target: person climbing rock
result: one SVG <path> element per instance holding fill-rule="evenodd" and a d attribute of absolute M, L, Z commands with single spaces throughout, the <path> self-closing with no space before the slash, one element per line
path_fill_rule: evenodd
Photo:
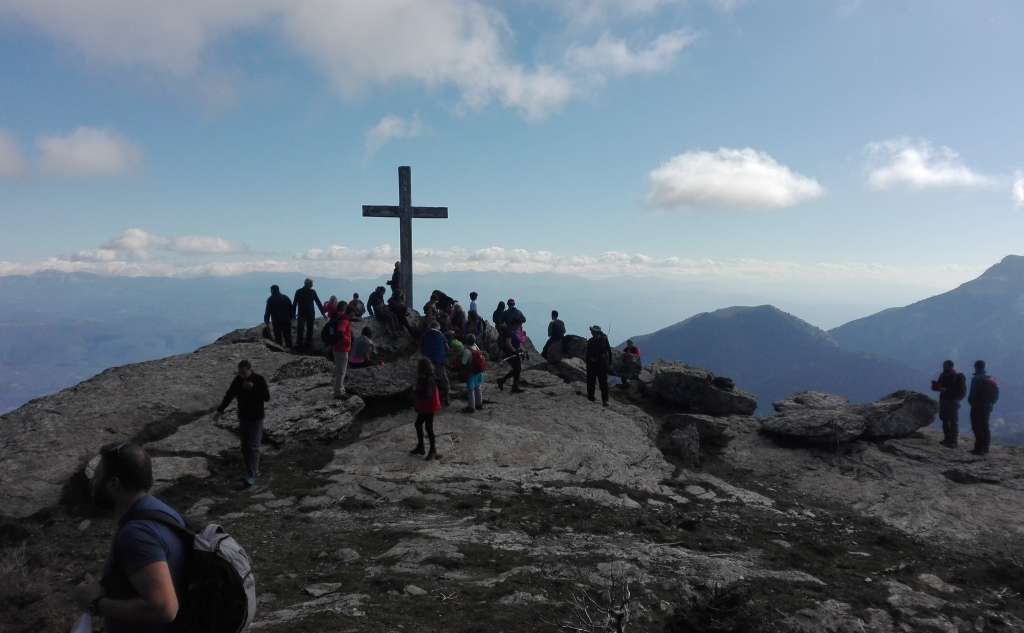
<path fill-rule="evenodd" d="M 485 356 L 478 346 L 476 337 L 471 334 L 466 337 L 466 345 L 462 352 L 460 361 L 464 373 L 467 377 L 466 382 L 468 405 L 462 412 L 471 413 L 483 409 L 482 390 L 487 365 Z"/>
<path fill-rule="evenodd" d="M 385 300 L 384 298 L 386 291 L 385 287 L 379 285 L 369 296 L 366 303 L 367 310 L 370 317 L 377 317 L 385 305 Z"/>
<path fill-rule="evenodd" d="M 296 334 L 296 345 L 301 348 L 308 349 L 311 345 L 316 315 L 315 307 L 320 313 L 324 315 L 324 307 L 313 286 L 313 279 L 307 278 L 304 282 L 303 287 L 297 290 L 294 295 L 293 304 L 294 315 L 297 319 Z"/>
<path fill-rule="evenodd" d="M 586 353 L 587 390 L 589 401 L 595 401 L 595 382 L 600 386 L 603 407 L 608 405 L 609 396 L 608 377 L 611 361 L 611 349 L 607 338 L 599 326 L 595 325 L 590 327 L 591 337 L 587 342 Z"/>
<path fill-rule="evenodd" d="M 971 407 L 970 415 L 972 428 L 975 438 L 975 444 L 972 454 L 979 455 L 985 455 L 989 452 L 991 438 L 989 424 L 992 411 L 999 398 L 999 390 L 997 382 L 987 374 L 985 361 L 979 360 L 974 363 L 975 372 L 972 378 L 968 400 Z"/>
<path fill-rule="evenodd" d="M 363 368 L 372 366 L 374 360 L 373 357 L 376 351 L 376 345 L 372 338 L 373 334 L 371 328 L 365 327 L 361 330 L 361 334 L 355 341 L 353 345 L 353 351 L 349 359 L 348 367 L 351 369 Z"/>
<path fill-rule="evenodd" d="M 417 445 L 410 451 L 410 455 L 424 455 L 424 425 L 429 443 L 429 449 L 426 453 L 426 460 L 436 459 L 440 457 L 436 450 L 434 427 L 434 415 L 441 410 L 441 396 L 434 377 L 434 367 L 429 359 L 424 358 L 419 361 L 417 368 L 417 378 L 414 390 L 414 406 L 417 416 L 414 424 L 417 436 Z"/>
<path fill-rule="evenodd" d="M 214 419 L 220 419 L 227 407 L 233 400 L 237 399 L 237 412 L 242 456 L 247 471 L 241 481 L 246 488 L 254 486 L 260 474 L 260 447 L 262 440 L 265 413 L 264 404 L 270 400 L 269 388 L 264 377 L 254 372 L 248 359 L 238 362 L 237 372 L 215 413 Z"/>
<path fill-rule="evenodd" d="M 559 318 L 559 314 L 557 310 L 551 311 L 551 320 L 548 326 L 548 339 L 543 348 L 541 356 L 547 360 L 547 355 L 552 345 L 557 345 L 560 353 L 564 353 L 564 338 L 566 334 L 566 328 L 564 322 Z"/>
<path fill-rule="evenodd" d="M 272 285 L 270 289 L 271 294 L 266 303 L 264 318 L 264 325 L 272 324 L 274 340 L 279 345 L 284 344 L 287 348 L 292 348 L 292 333 L 291 323 L 293 311 L 292 303 L 287 296 L 281 293 L 278 285 Z"/>
<path fill-rule="evenodd" d="M 450 403 L 450 384 L 447 369 L 449 345 L 437 322 L 431 321 L 421 339 L 421 352 L 430 362 L 434 369 L 435 381 L 439 389 L 443 404 L 447 407 Z"/>
<path fill-rule="evenodd" d="M 186 525 L 180 513 L 164 502 L 149 494 L 153 481 L 151 458 L 142 447 L 133 443 L 110 444 L 101 449 L 99 464 L 90 485 L 91 498 L 99 509 L 113 512 L 117 518 L 117 527 L 105 565 L 102 580 L 84 582 L 74 589 L 72 597 L 77 605 L 104 620 L 104 630 L 110 632 L 173 633 L 180 603 L 176 588 L 185 588 L 188 558 L 191 546 L 170 527 L 145 515 L 158 513 L 182 527 Z"/>
<path fill-rule="evenodd" d="M 956 448 L 958 444 L 959 427 L 958 425 L 960 402 L 966 395 L 967 389 L 965 376 L 955 370 L 953 360 L 946 360 L 943 364 L 943 370 L 936 380 L 932 381 L 932 390 L 940 393 L 939 400 L 939 417 L 942 422 L 944 438 L 941 444 L 950 448 Z"/>
<path fill-rule="evenodd" d="M 504 389 L 504 385 L 510 377 L 513 381 L 511 393 L 520 393 L 523 391 L 520 387 L 520 379 L 522 371 L 522 343 L 518 335 L 518 332 L 510 327 L 507 327 L 502 335 L 501 344 L 502 353 L 507 357 L 504 360 L 508 362 L 510 366 L 510 371 L 504 376 L 496 381 L 500 391 Z"/>
<path fill-rule="evenodd" d="M 346 396 L 345 383 L 348 368 L 349 356 L 352 349 L 352 340 L 351 323 L 348 316 L 346 302 L 340 301 L 337 310 L 325 329 L 329 332 L 333 329 L 333 341 L 331 349 L 333 354 L 334 365 L 333 384 L 334 399 L 342 399 Z M 325 343 L 330 341 L 325 339 Z"/>

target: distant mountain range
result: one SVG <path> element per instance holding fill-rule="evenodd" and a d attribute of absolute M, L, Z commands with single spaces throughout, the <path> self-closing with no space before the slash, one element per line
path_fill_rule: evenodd
<path fill-rule="evenodd" d="M 927 389 L 927 378 L 924 373 L 892 360 L 842 349 L 828 333 L 796 317 L 769 305 L 755 307 L 734 307 L 701 314 L 648 335 L 632 337 L 647 361 L 658 359 L 677 360 L 705 368 L 732 378 L 744 389 L 758 395 L 760 413 L 770 412 L 772 402 L 803 390 L 820 390 L 844 395 L 856 402 L 872 401 L 896 390 L 910 387 Z"/>

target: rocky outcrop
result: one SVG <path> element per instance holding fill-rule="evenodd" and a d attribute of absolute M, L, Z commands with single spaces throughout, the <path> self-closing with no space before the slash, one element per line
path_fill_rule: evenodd
<path fill-rule="evenodd" d="M 585 360 L 586 356 L 587 339 L 577 335 L 568 335 L 564 338 L 562 346 L 554 345 L 548 351 L 547 361 L 556 366 L 565 359 L 576 359 Z M 610 375 L 630 378 L 639 374 L 641 367 L 640 361 L 634 356 L 625 353 L 620 349 L 612 349 L 612 358 L 610 369 Z"/>
<path fill-rule="evenodd" d="M 719 380 L 707 370 L 691 367 L 681 363 L 657 362 L 649 367 L 653 377 L 651 388 L 654 394 L 662 400 L 687 412 L 700 413 L 715 416 L 744 415 L 752 415 L 756 409 L 757 403 L 755 397 L 735 387 L 729 388 L 729 383 Z"/>
<path fill-rule="evenodd" d="M 664 417 L 664 425 L 670 432 L 691 427 L 696 428 L 703 446 L 724 446 L 738 435 L 755 431 L 758 427 L 757 423 L 754 418 L 747 416 L 739 416 L 717 417 L 708 415 L 683 413 L 684 414 L 670 414 Z"/>
<path fill-rule="evenodd" d="M 852 405 L 843 397 L 820 392 L 803 392 L 773 404 L 778 414 L 761 419 L 762 429 L 767 433 L 811 444 L 831 446 L 861 438 L 871 440 L 905 437 L 928 425 L 934 420 L 938 407 L 935 401 L 920 393 L 909 391 L 898 391 L 876 402 L 864 405 Z"/>

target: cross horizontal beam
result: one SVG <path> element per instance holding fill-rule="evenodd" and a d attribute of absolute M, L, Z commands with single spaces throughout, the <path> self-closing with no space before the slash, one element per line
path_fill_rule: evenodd
<path fill-rule="evenodd" d="M 366 205 L 362 205 L 362 217 L 402 218 L 402 207 L 398 206 Z M 412 218 L 423 219 L 444 219 L 448 218 L 448 207 L 408 207 Z"/>

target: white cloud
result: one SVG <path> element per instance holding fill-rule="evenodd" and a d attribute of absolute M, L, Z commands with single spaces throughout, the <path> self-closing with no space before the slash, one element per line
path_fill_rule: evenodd
<path fill-rule="evenodd" d="M 0 130 L 0 178 L 16 178 L 22 176 L 26 170 L 26 164 L 17 142 L 12 135 L 1 129 Z"/>
<path fill-rule="evenodd" d="M 1012 193 L 1014 201 L 1018 207 L 1024 208 L 1024 172 L 1018 172 L 1015 175 L 1015 180 L 1012 186 Z"/>
<path fill-rule="evenodd" d="M 66 136 L 44 136 L 37 139 L 40 167 L 44 172 L 65 176 L 108 176 L 121 174 L 134 168 L 141 160 L 141 151 L 137 146 L 118 134 L 108 130 L 86 127 L 79 127 Z"/>
<path fill-rule="evenodd" d="M 167 248 L 171 251 L 186 254 L 223 254 L 236 253 L 246 250 L 243 246 L 219 237 L 205 236 L 179 236 L 171 239 Z"/>
<path fill-rule="evenodd" d="M 576 24 L 587 25 L 617 17 L 625 17 L 629 18 L 647 16 L 666 6 L 685 4 L 686 0 L 561 0 L 557 5 L 568 20 Z"/>
<path fill-rule="evenodd" d="M 128 228 L 119 235 L 102 246 L 103 249 L 120 252 L 131 253 L 143 253 L 159 248 L 163 248 L 168 244 L 168 240 L 162 237 L 137 228 Z"/>
<path fill-rule="evenodd" d="M 410 119 L 392 115 L 382 117 L 367 133 L 366 144 L 368 153 L 372 154 L 391 141 L 402 139 L 415 138 L 423 134 L 425 128 L 416 114 Z"/>
<path fill-rule="evenodd" d="M 105 248 L 91 249 L 83 250 L 70 257 L 70 261 L 75 262 L 113 262 L 118 260 L 122 255 L 116 250 Z"/>
<path fill-rule="evenodd" d="M 904 137 L 868 144 L 866 148 L 869 159 L 868 186 L 875 190 L 883 190 L 901 186 L 916 190 L 943 188 L 975 188 L 992 186 L 993 179 L 964 165 L 958 153 L 947 147 L 934 147 L 929 141 L 922 139 L 912 139 Z"/>
<path fill-rule="evenodd" d="M 683 29 L 662 34 L 642 49 L 633 49 L 623 40 L 604 34 L 592 46 L 576 46 L 569 49 L 566 54 L 566 61 L 572 67 L 598 73 L 608 73 L 619 76 L 642 73 L 652 73 L 665 70 L 672 64 L 679 52 L 686 48 L 697 38 Z"/>
<path fill-rule="evenodd" d="M 702 208 L 784 208 L 821 197 L 825 192 L 817 181 L 794 172 L 765 153 L 748 148 L 744 149 L 722 148 L 714 152 L 692 151 L 677 155 L 651 172 L 649 178 L 648 202 L 654 206 L 667 209 Z"/>
<path fill-rule="evenodd" d="M 560 72 L 542 65 L 529 70 L 511 59 L 507 44 L 511 32 L 502 14 L 478 0 L 431 0 L 425 3 L 406 0 L 248 0 L 242 3 L 231 0 L 96 0 L 92 2 L 68 2 L 64 0 L 0 0 L 0 11 L 16 15 L 99 60 L 154 69 L 176 76 L 199 76 L 204 54 L 216 39 L 247 29 L 270 26 L 268 33 L 281 33 L 290 45 L 309 57 L 344 95 L 353 96 L 372 86 L 414 82 L 433 88 L 453 88 L 460 93 L 464 108 L 478 108 L 494 102 L 519 111 L 529 118 L 542 118 L 562 107 L 573 94 L 572 82 Z"/>
<path fill-rule="evenodd" d="M 106 253 L 111 252 L 123 257 L 136 258 L 146 258 L 154 251 L 193 255 L 201 254 L 208 255 L 218 255 L 238 253 L 246 251 L 246 246 L 213 236 L 181 236 L 168 238 L 136 228 L 129 228 L 102 246 L 99 252 Z M 83 253 L 94 253 L 98 251 L 82 251 L 79 255 Z M 114 258 L 108 258 L 103 261 L 109 261 Z"/>

